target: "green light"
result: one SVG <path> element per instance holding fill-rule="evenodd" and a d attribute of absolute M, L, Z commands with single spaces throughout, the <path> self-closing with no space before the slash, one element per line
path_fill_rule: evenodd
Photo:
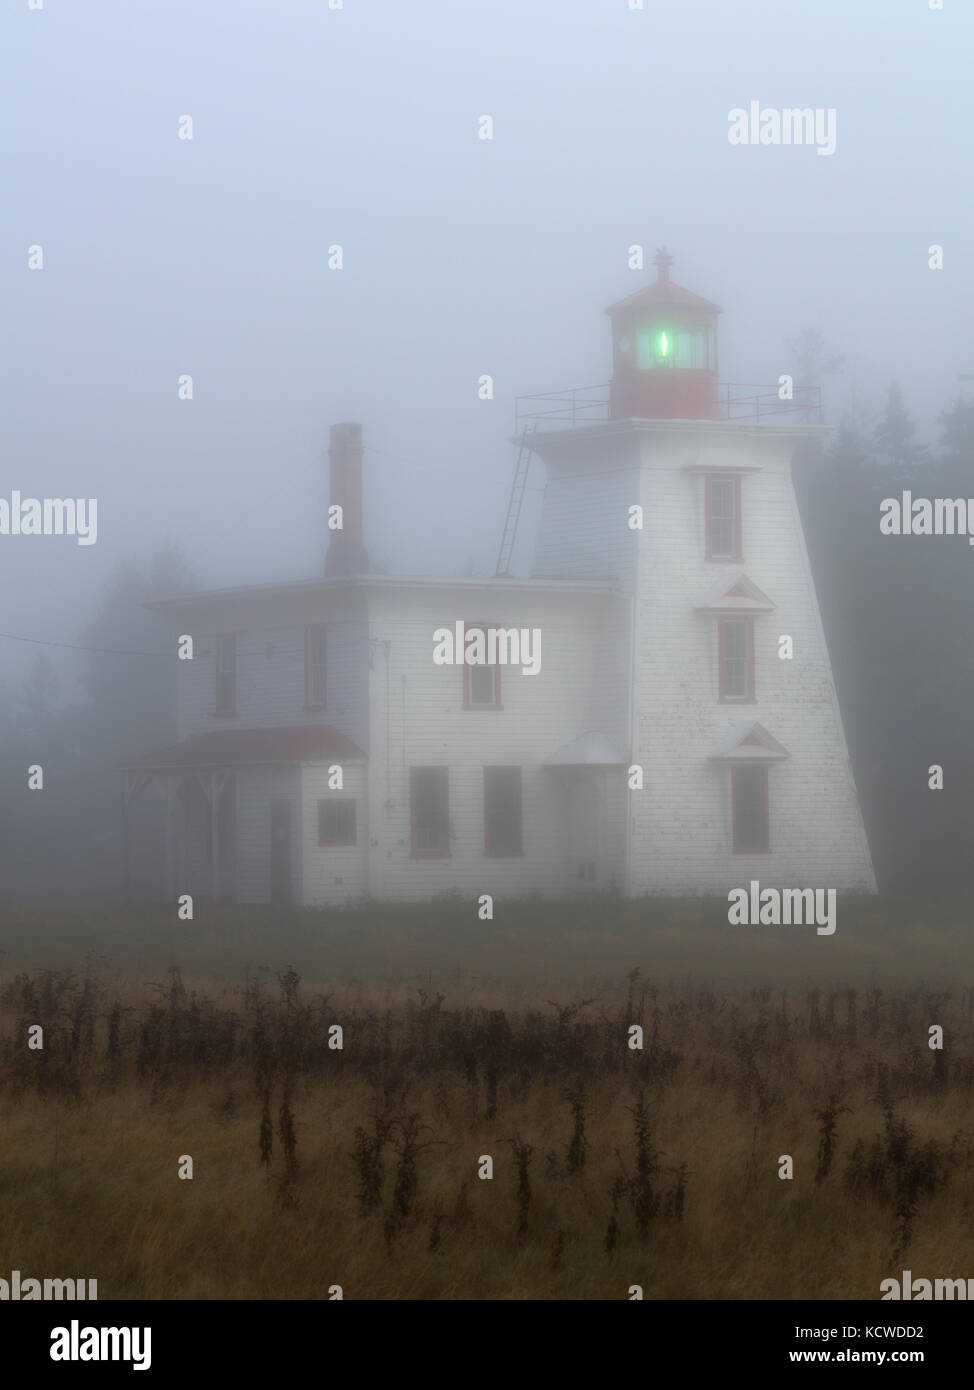
<path fill-rule="evenodd" d="M 666 333 L 663 331 L 660 337 L 660 355 L 664 358 L 668 356 L 668 342 Z"/>

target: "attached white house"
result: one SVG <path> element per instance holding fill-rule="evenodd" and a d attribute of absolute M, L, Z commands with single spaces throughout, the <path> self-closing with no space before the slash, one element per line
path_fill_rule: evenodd
<path fill-rule="evenodd" d="M 717 381 L 715 306 L 669 281 L 669 256 L 659 254 L 657 282 L 611 308 L 615 375 L 608 386 L 527 399 L 518 418 L 519 458 L 496 578 L 452 579 L 372 574 L 362 540 L 362 435 L 358 424 L 331 427 L 331 501 L 341 507 L 342 529 L 333 531 L 323 580 L 202 593 L 162 604 L 176 635 L 192 637 L 192 659 L 181 660 L 177 743 L 122 770 L 130 892 L 171 899 L 183 893 L 255 903 L 338 904 L 367 898 L 421 900 L 441 895 L 722 894 L 755 878 L 764 886 L 876 890 L 791 477 L 796 442 L 821 432 L 811 400 L 778 402 L 776 387 L 746 395 Z M 547 483 L 532 577 L 506 575 L 530 458 L 544 462 Z M 461 633 L 502 634 L 494 662 L 439 664 L 436 644 L 460 625 Z M 503 661 L 515 632 L 538 640 L 537 671 Z"/>

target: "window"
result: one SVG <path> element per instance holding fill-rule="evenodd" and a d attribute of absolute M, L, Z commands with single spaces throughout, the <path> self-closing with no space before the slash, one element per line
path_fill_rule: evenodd
<path fill-rule="evenodd" d="M 215 713 L 219 716 L 229 716 L 235 714 L 236 678 L 236 634 L 227 634 L 216 637 L 216 672 Z"/>
<path fill-rule="evenodd" d="M 502 857 L 519 856 L 523 853 L 522 842 L 522 795 L 520 767 L 489 767 L 484 769 L 485 836 L 485 853 L 490 856 Z"/>
<path fill-rule="evenodd" d="M 725 478 L 711 475 L 706 478 L 706 554 L 708 559 L 741 559 L 741 531 L 740 478 L 736 476 Z"/>
<path fill-rule="evenodd" d="M 755 696 L 753 641 L 753 619 L 746 617 L 726 617 L 718 619 L 718 666 L 719 670 L 718 697 L 721 702 L 754 702 Z"/>
<path fill-rule="evenodd" d="M 463 664 L 463 709 L 500 709 L 500 666 L 496 664 L 490 665 L 482 664 L 472 665 Z M 480 631 L 484 633 L 485 647 L 488 624 L 477 623 L 468 625 L 465 632 Z"/>
<path fill-rule="evenodd" d="M 706 328 L 701 327 L 678 332 L 675 336 L 675 364 L 677 368 L 707 369 L 708 365 L 708 333 Z"/>
<path fill-rule="evenodd" d="M 641 370 L 651 370 L 671 368 L 682 369 L 707 369 L 713 367 L 712 354 L 712 330 L 704 326 L 680 329 L 656 326 L 637 330 L 637 367 Z"/>
<path fill-rule="evenodd" d="M 323 709 L 326 705 L 326 630 L 325 625 L 310 625 L 305 628 L 305 706 L 310 709 Z"/>
<path fill-rule="evenodd" d="M 733 850 L 738 854 L 770 852 L 769 804 L 768 789 L 768 766 L 756 766 L 736 766 L 731 769 L 732 789 Z"/>
<path fill-rule="evenodd" d="M 318 800 L 318 846 L 350 846 L 356 844 L 356 803 L 354 799 L 337 798 Z"/>
<path fill-rule="evenodd" d="M 450 853 L 448 770 L 444 767 L 411 768 L 410 779 L 411 807 L 411 846 L 413 857 L 448 857 Z"/>
<path fill-rule="evenodd" d="M 673 368 L 675 360 L 675 335 L 671 329 L 655 327 L 637 331 L 637 367 L 641 370 Z"/>

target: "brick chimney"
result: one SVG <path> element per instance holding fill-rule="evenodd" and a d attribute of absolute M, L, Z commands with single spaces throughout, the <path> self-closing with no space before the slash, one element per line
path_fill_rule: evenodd
<path fill-rule="evenodd" d="M 369 572 L 369 558 L 363 543 L 363 525 L 362 428 L 360 424 L 344 422 L 331 425 L 330 433 L 330 505 L 341 505 L 343 512 L 342 530 L 328 530 L 329 543 L 325 559 L 325 576 L 330 577 Z"/>

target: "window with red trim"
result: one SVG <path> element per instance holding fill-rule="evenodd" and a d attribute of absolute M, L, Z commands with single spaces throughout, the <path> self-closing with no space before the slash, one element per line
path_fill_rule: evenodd
<path fill-rule="evenodd" d="M 768 769 L 766 765 L 744 765 L 731 768 L 732 795 L 733 849 L 735 854 L 764 853 L 770 852 L 770 831 Z"/>
<path fill-rule="evenodd" d="M 753 702 L 755 698 L 754 663 L 754 626 L 752 617 L 718 617 L 718 697 L 721 702 Z"/>
<path fill-rule="evenodd" d="M 716 560 L 742 560 L 741 493 L 741 481 L 739 476 L 726 477 L 708 474 L 705 481 L 706 497 L 706 558 Z"/>
<path fill-rule="evenodd" d="M 469 665 L 465 663 L 463 667 L 463 709 L 501 709 L 500 668 L 499 664 L 487 664 Z M 483 632 L 485 647 L 488 624 L 476 623 L 466 625 L 465 632 L 478 631 Z"/>

